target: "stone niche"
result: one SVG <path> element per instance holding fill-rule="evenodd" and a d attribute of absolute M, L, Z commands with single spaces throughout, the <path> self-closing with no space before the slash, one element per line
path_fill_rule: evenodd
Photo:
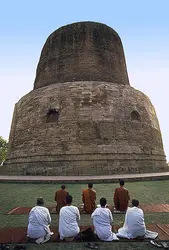
<path fill-rule="evenodd" d="M 134 173 L 144 173 L 168 171 L 158 120 L 153 106 L 147 96 L 130 86 L 126 66 L 122 44 L 119 36 L 113 29 L 101 23 L 89 22 L 80 22 L 61 27 L 49 36 L 42 50 L 38 66 L 33 90 L 19 100 L 15 106 L 9 140 L 9 147 L 8 156 L 2 171 L 8 174 L 41 175 L 100 175 Z"/>

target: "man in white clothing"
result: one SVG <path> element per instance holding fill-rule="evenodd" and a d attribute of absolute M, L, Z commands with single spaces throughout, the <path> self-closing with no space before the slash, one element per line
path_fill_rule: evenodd
<path fill-rule="evenodd" d="M 72 205 L 72 197 L 71 195 L 67 195 L 66 197 L 66 201 L 67 205 L 61 208 L 59 215 L 59 231 L 60 239 L 63 240 L 63 239 L 68 240 L 68 238 L 72 238 L 72 239 L 77 236 L 80 231 L 80 229 L 78 225 L 78 223 L 80 220 L 80 214 L 78 208 Z"/>
<path fill-rule="evenodd" d="M 42 197 L 41 197 L 37 199 L 37 206 L 33 207 L 29 213 L 28 224 L 27 234 L 29 238 L 34 239 L 40 239 L 36 242 L 38 243 L 42 243 L 45 239 L 50 239 L 50 237 L 52 234 L 49 228 L 49 226 L 51 222 L 51 217 L 49 211 L 45 206 L 44 208 L 44 201 Z"/>
<path fill-rule="evenodd" d="M 107 202 L 105 198 L 101 198 L 100 201 L 100 207 L 96 208 L 94 212 L 93 212 L 91 216 L 93 223 L 94 227 L 94 231 L 95 233 L 101 240 L 105 241 L 109 241 L 118 240 L 118 239 L 115 233 L 112 232 L 112 225 L 113 219 L 112 214 L 109 208 L 106 208 L 106 206 Z"/>
<path fill-rule="evenodd" d="M 131 239 L 139 237 L 151 238 L 152 239 L 156 238 L 158 235 L 158 233 L 146 230 L 146 228 L 144 220 L 144 214 L 142 209 L 138 208 L 139 204 L 139 201 L 135 199 L 133 199 L 132 202 L 132 208 L 128 208 L 128 209 L 125 216 L 125 221 L 123 227 L 119 229 L 117 234 L 115 234 L 119 237 Z"/>

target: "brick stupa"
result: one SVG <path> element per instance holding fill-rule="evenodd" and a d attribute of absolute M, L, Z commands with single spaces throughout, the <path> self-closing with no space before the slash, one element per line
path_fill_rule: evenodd
<path fill-rule="evenodd" d="M 130 86 L 126 66 L 123 48 L 119 35 L 111 28 L 103 24 L 94 22 L 78 22 L 59 28 L 49 36 L 43 48 L 38 65 L 36 77 L 33 90 L 19 100 L 15 106 L 9 140 L 9 152 L 3 171 L 8 174 L 34 175 L 100 175 L 134 173 L 144 173 L 168 171 L 158 120 L 153 106 L 146 95 Z"/>

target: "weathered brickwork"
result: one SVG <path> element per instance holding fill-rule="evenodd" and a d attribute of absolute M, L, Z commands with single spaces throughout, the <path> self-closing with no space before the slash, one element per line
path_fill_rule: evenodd
<path fill-rule="evenodd" d="M 154 108 L 148 97 L 141 92 L 129 86 L 128 79 L 122 45 L 119 37 L 115 31 L 105 25 L 91 22 L 82 22 L 60 28 L 49 36 L 41 54 L 33 91 L 22 97 L 15 106 L 9 141 L 9 154 L 4 168 L 7 174 L 42 175 L 95 175 L 129 173 L 160 172 L 168 170 L 165 157 L 159 125 Z"/>
<path fill-rule="evenodd" d="M 103 81 L 129 85 L 128 77 L 122 44 L 119 36 L 114 30 L 107 26 L 99 23 L 91 22 L 79 22 L 81 23 L 76 23 L 62 27 L 51 34 L 47 40 L 42 50 L 42 51 L 37 69 L 36 80 L 35 78 L 34 89 L 53 84 L 64 82 L 87 81 Z"/>

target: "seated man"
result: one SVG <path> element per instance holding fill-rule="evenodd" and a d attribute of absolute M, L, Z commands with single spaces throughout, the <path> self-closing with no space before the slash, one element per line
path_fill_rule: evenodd
<path fill-rule="evenodd" d="M 38 239 L 37 242 L 38 243 L 43 243 L 45 239 L 45 242 L 50 239 L 50 237 L 53 233 L 50 232 L 49 226 L 51 222 L 51 217 L 48 208 L 44 207 L 44 201 L 42 197 L 41 197 L 37 199 L 37 205 L 31 209 L 30 214 L 29 212 L 28 223 L 27 236 L 32 239 Z"/>
<path fill-rule="evenodd" d="M 125 188 L 124 187 L 124 180 L 121 180 L 119 181 L 120 187 L 115 189 L 114 197 L 114 201 L 115 209 L 119 211 L 126 211 L 128 207 L 128 203 L 130 199 L 129 193 L 127 189 Z"/>
<path fill-rule="evenodd" d="M 119 237 L 131 239 L 139 237 L 154 239 L 158 236 L 158 233 L 146 230 L 146 228 L 144 220 L 144 214 L 142 210 L 143 209 L 138 208 L 139 204 L 139 201 L 135 199 L 133 199 L 132 202 L 132 208 L 128 208 L 128 209 L 125 216 L 125 221 L 123 227 L 119 229 L 117 234 L 115 234 Z"/>
<path fill-rule="evenodd" d="M 61 208 L 64 206 L 66 206 L 66 197 L 69 193 L 64 189 L 66 188 L 65 185 L 61 185 L 61 189 L 57 190 L 55 194 L 55 200 L 57 204 L 56 207 L 56 212 L 57 212 L 59 213 Z"/>
<path fill-rule="evenodd" d="M 118 240 L 118 239 L 115 233 L 112 232 L 112 225 L 111 225 L 113 221 L 112 213 L 111 213 L 110 209 L 105 207 L 107 203 L 106 199 L 105 198 L 101 198 L 100 201 L 100 205 L 101 207 L 96 208 L 94 212 L 92 213 L 91 217 L 93 221 L 95 235 L 96 234 L 99 238 L 100 239 L 104 241 L 109 241 Z"/>
<path fill-rule="evenodd" d="M 87 213 L 91 214 L 94 210 L 96 207 L 96 191 L 91 188 L 93 188 L 93 184 L 91 183 L 89 183 L 88 186 L 88 188 L 83 190 L 82 193 L 82 200 L 84 204 L 84 206 L 83 210 Z"/>
<path fill-rule="evenodd" d="M 61 208 L 59 216 L 59 230 L 60 238 L 61 240 L 66 239 L 64 240 L 69 241 L 68 237 L 72 239 L 70 241 L 74 239 L 75 235 L 76 237 L 80 231 L 80 229 L 78 225 L 78 223 L 80 220 L 80 214 L 78 208 L 72 205 L 72 197 L 71 195 L 67 195 L 66 200 L 67 205 Z"/>

